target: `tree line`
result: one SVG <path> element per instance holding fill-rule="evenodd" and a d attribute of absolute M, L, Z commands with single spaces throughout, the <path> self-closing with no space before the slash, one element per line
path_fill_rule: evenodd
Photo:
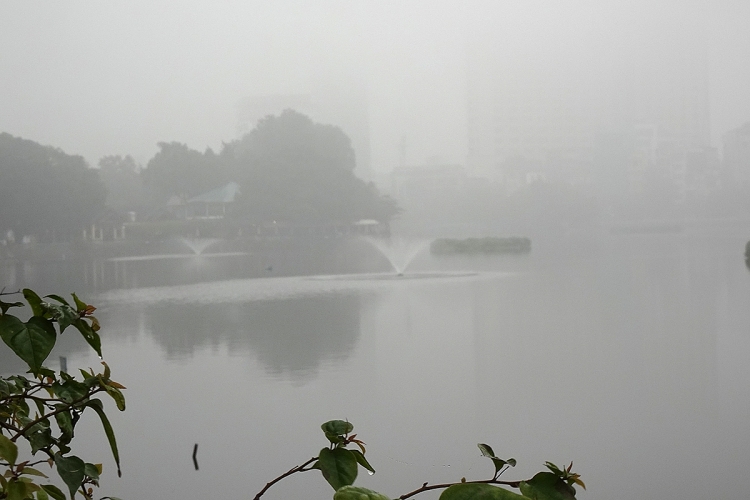
<path fill-rule="evenodd" d="M 260 121 L 255 129 L 241 138 L 224 144 L 218 154 L 209 148 L 202 153 L 178 142 L 160 142 L 156 153 L 143 169 L 131 156 L 113 155 L 101 158 L 97 168 L 91 168 L 82 156 L 65 154 L 61 149 L 43 145 L 5 133 L 0 134 L 0 240 L 7 238 L 9 230 L 18 238 L 24 235 L 34 235 L 43 240 L 68 239 L 79 234 L 82 228 L 111 212 L 133 211 L 156 217 L 169 200 L 175 197 L 184 201 L 230 182 L 239 183 L 240 191 L 230 215 L 253 225 L 274 221 L 292 224 L 346 224 L 362 219 L 373 219 L 383 222 L 391 220 L 400 211 L 394 200 L 379 193 L 375 186 L 360 179 L 355 174 L 356 158 L 349 137 L 338 127 L 316 123 L 308 117 L 292 110 L 287 110 L 278 115 L 268 116 Z"/>

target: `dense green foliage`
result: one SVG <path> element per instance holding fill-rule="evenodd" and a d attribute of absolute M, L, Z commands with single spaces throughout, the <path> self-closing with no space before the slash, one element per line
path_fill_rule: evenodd
<path fill-rule="evenodd" d="M 430 252 L 435 255 L 466 254 L 470 254 L 483 253 L 487 254 L 508 253 L 527 253 L 531 251 L 531 241 L 529 238 L 515 237 L 502 238 L 496 237 L 485 237 L 483 238 L 453 239 L 437 239 L 432 242 L 430 246 Z"/>
<path fill-rule="evenodd" d="M 84 412 L 88 410 L 97 414 L 101 421 L 119 473 L 119 455 L 114 433 L 101 400 L 93 396 L 104 392 L 113 398 L 119 410 L 125 410 L 125 400 L 121 391 L 124 387 L 110 378 L 110 368 L 103 362 L 103 373 L 81 370 L 79 378 L 61 369 L 58 373 L 44 365 L 56 342 L 58 335 L 71 326 L 78 330 L 89 345 L 101 356 L 101 342 L 98 334 L 99 322 L 92 314 L 96 308 L 83 302 L 74 293 L 72 303 L 57 295 L 51 295 L 42 299 L 33 291 L 27 289 L 22 292 L 33 314 L 25 321 L 9 313 L 11 309 L 25 306 L 20 302 L 0 302 L 0 337 L 9 348 L 28 365 L 28 376 L 16 375 L 0 378 L 0 499 L 15 500 L 46 500 L 50 497 L 56 500 L 64 500 L 66 496 L 63 491 L 48 480 L 46 469 L 55 469 L 72 499 L 77 493 L 88 499 L 93 498 L 93 486 L 97 486 L 102 469 L 102 464 L 89 463 L 70 453 L 76 425 Z"/>
<path fill-rule="evenodd" d="M 65 239 L 80 235 L 81 229 L 94 220 L 101 212 L 105 204 L 105 190 L 96 170 L 89 168 L 83 157 L 67 154 L 59 149 L 41 145 L 36 142 L 15 137 L 5 133 L 0 133 L 0 240 L 6 231 L 12 230 L 16 239 L 29 235 L 35 235 L 46 241 Z"/>

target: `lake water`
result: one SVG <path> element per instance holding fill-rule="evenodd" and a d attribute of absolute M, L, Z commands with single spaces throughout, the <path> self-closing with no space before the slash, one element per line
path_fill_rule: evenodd
<path fill-rule="evenodd" d="M 327 443 L 318 425 L 331 418 L 348 419 L 367 446 L 367 456 L 377 472 L 373 477 L 361 472 L 357 483 L 395 497 L 427 483 L 490 478 L 492 463 L 480 457 L 476 442 L 489 443 L 501 457 L 516 457 L 519 466 L 506 472 L 507 479 L 523 479 L 542 469 L 546 459 L 562 465 L 572 461 L 589 488 L 578 498 L 604 500 L 643 498 L 673 499 L 746 498 L 745 469 L 750 459 L 750 275 L 741 257 L 747 237 L 722 235 L 604 235 L 584 251 L 542 244 L 529 256 L 441 258 L 419 255 L 410 271 L 436 273 L 417 279 L 374 279 L 370 276 L 334 274 L 337 269 L 387 268 L 371 256 L 355 264 L 356 256 L 329 256 L 290 270 L 283 257 L 267 266 L 248 255 L 234 255 L 0 266 L 8 287 L 36 286 L 46 293 L 76 291 L 100 308 L 104 354 L 116 380 L 127 386 L 128 411 L 120 414 L 109 404 L 121 449 L 123 477 L 118 479 L 96 417 L 83 422 L 74 452 L 106 466 L 100 493 L 131 500 L 155 498 L 252 498 L 268 480 L 315 455 Z M 291 477 L 270 490 L 264 498 L 331 498 L 332 490 L 316 471 Z M 99 360 L 66 331 L 56 355 L 68 356 L 68 367 L 96 366 Z M 191 455 L 197 442 L 200 470 L 194 471 Z M 2 355 L 3 371 L 14 366 Z"/>

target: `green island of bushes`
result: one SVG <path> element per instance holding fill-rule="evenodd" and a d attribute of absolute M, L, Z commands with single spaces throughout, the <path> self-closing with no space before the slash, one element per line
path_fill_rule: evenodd
<path fill-rule="evenodd" d="M 431 254 L 438 255 L 465 254 L 474 254 L 481 253 L 488 254 L 511 253 L 529 253 L 531 250 L 531 239 L 524 237 L 486 237 L 482 238 L 452 239 L 443 238 L 432 241 L 430 248 Z"/>

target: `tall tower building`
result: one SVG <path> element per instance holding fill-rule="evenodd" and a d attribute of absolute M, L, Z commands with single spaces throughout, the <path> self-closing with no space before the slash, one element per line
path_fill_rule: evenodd
<path fill-rule="evenodd" d="M 736 185 L 750 186 L 750 121 L 741 126 L 725 133 L 723 137 L 723 161 L 726 180 Z"/>

